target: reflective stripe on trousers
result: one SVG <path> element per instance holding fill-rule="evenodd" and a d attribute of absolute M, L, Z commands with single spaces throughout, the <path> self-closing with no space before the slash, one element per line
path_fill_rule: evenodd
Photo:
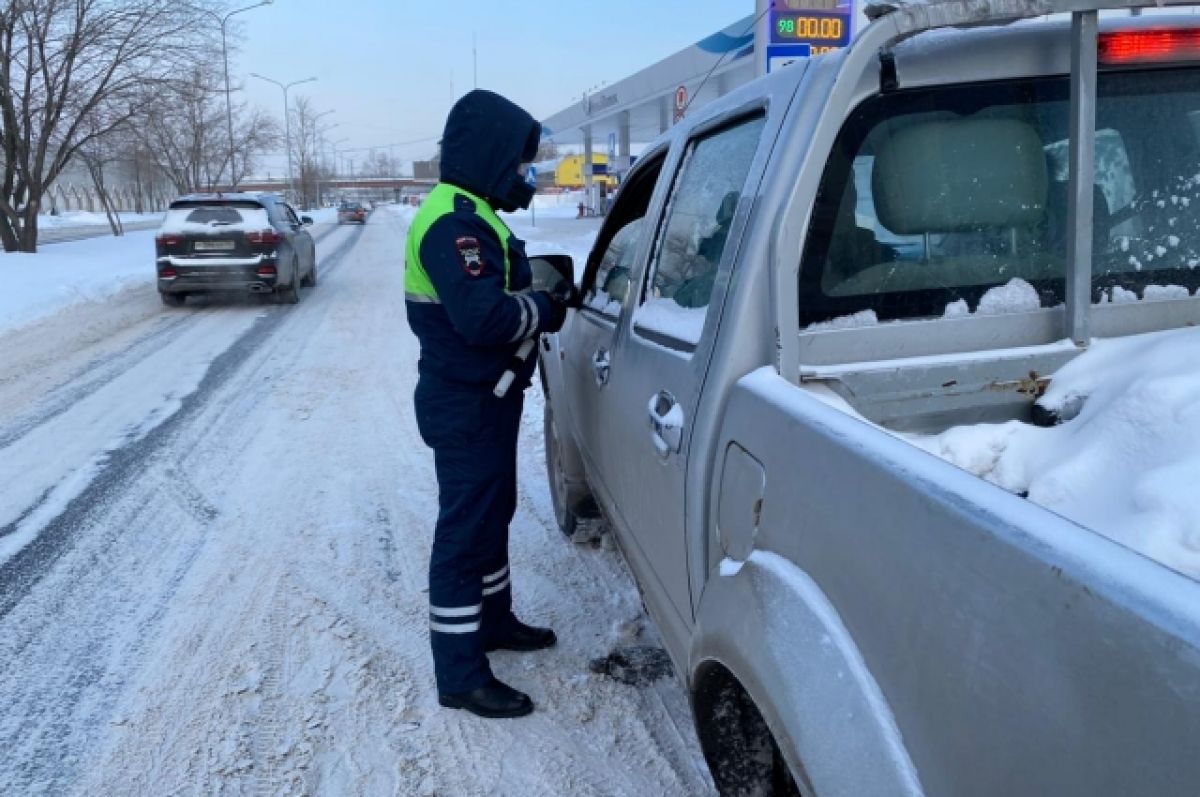
<path fill-rule="evenodd" d="M 489 391 L 464 388 L 422 375 L 415 396 L 418 426 L 426 444 L 433 448 L 439 495 L 439 510 L 431 553 L 429 587 L 431 644 L 439 692 L 449 694 L 468 692 L 487 683 L 492 677 L 484 649 L 489 638 L 503 634 L 512 619 L 511 576 L 507 557 L 509 526 L 516 508 L 516 450 L 522 403 L 521 392 L 498 399 Z"/>

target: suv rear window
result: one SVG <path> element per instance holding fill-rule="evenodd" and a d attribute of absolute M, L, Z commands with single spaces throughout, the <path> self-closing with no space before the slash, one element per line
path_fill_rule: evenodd
<path fill-rule="evenodd" d="M 189 202 L 171 206 L 164 219 L 163 230 L 183 232 L 218 229 L 250 229 L 259 230 L 270 226 L 268 211 L 261 205 L 251 202 L 222 202 L 201 203 Z"/>
<path fill-rule="evenodd" d="M 839 136 L 824 174 L 802 260 L 800 324 L 849 323 L 1050 307 L 1063 303 L 1067 235 L 1068 82 L 1064 77 L 898 92 L 869 100 L 853 113 Z M 1099 302 L 1194 296 L 1200 282 L 1200 69 L 1104 72 L 1099 80 L 1094 198 L 1093 300 Z"/>
<path fill-rule="evenodd" d="M 196 207 L 188 212 L 185 218 L 186 222 L 204 224 L 215 223 L 225 223 L 234 224 L 243 221 L 242 214 L 235 207 L 224 205 Z"/>

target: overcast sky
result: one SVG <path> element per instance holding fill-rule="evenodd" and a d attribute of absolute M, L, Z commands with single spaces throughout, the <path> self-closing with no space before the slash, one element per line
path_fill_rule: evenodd
<path fill-rule="evenodd" d="M 754 0 L 612 0 L 586 4 L 573 0 L 278 0 L 271 4 L 233 16 L 240 35 L 239 51 L 231 60 L 231 83 L 243 85 L 249 100 L 282 118 L 283 94 L 279 88 L 249 76 L 252 71 L 285 83 L 313 76 L 319 80 L 292 88 L 288 96 L 307 95 L 319 111 L 334 110 L 324 121 L 338 125 L 326 135 L 329 140 L 348 139 L 338 145 L 340 150 L 396 145 L 394 155 L 407 159 L 431 156 L 452 100 L 473 87 L 472 40 L 476 43 L 479 87 L 502 92 L 541 119 L 559 110 L 602 82 L 613 83 L 753 13 Z M 282 157 L 266 162 L 271 171 L 282 170 Z M 230 9 L 252 4 L 255 0 L 231 0 Z"/>

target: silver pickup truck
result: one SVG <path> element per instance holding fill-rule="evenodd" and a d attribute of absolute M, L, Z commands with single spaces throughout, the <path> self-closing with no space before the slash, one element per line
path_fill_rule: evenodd
<path fill-rule="evenodd" d="M 1135 255 L 1171 226 L 1171 247 L 1200 250 L 1200 232 L 1183 193 L 1200 183 L 1200 17 L 1098 15 L 1136 2 L 975 0 L 879 5 L 853 46 L 760 78 L 679 124 L 646 150 L 624 182 L 581 276 L 583 307 L 539 349 L 551 489 L 562 530 L 597 509 L 609 520 L 692 701 L 697 728 L 714 780 L 723 793 L 831 795 L 1200 795 L 1200 581 L 917 448 L 906 437 L 989 420 L 1070 425 L 1071 413 L 1037 404 L 1058 370 L 1104 339 L 1200 324 L 1200 267 L 1169 258 L 1140 262 Z"/>

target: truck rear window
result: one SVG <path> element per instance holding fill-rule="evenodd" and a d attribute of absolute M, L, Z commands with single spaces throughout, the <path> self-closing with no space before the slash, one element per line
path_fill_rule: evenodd
<path fill-rule="evenodd" d="M 800 310 L 801 326 L 869 324 L 881 320 L 1020 311 L 1063 303 L 1067 239 L 1069 86 L 1065 77 L 897 92 L 873 98 L 858 108 L 844 126 L 824 173 L 802 260 Z M 1200 70 L 1189 68 L 1101 73 L 1099 81 L 1093 235 L 1093 301 L 1120 302 L 1196 295 L 1200 285 Z"/>

